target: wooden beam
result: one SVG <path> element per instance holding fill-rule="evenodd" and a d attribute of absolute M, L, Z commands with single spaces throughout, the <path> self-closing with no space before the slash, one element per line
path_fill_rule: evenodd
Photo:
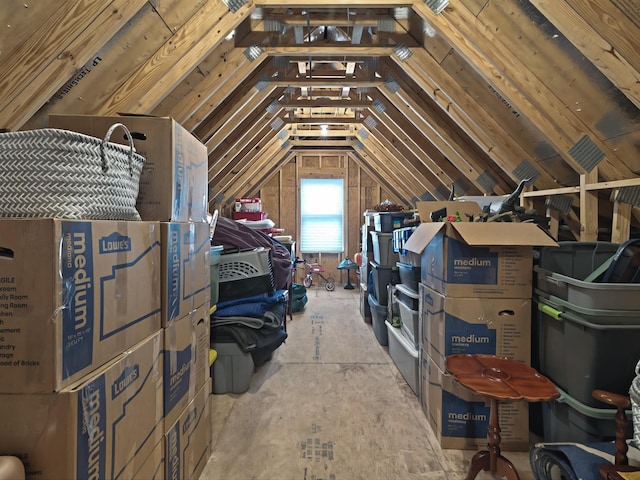
<path fill-rule="evenodd" d="M 614 6 L 612 2 L 599 2 L 576 0 L 531 0 L 532 4 L 563 33 L 566 38 L 609 79 L 631 101 L 640 109 L 640 65 L 637 42 L 631 40 L 640 36 L 640 29 Z M 628 58 L 636 64 L 631 64 Z"/>
<path fill-rule="evenodd" d="M 305 44 L 298 46 L 264 46 L 260 47 L 264 52 L 270 56 L 288 56 L 292 57 L 301 56 L 305 57 L 314 56 L 333 56 L 342 57 L 346 56 L 371 57 L 389 56 L 393 51 L 393 47 L 381 46 L 368 46 L 354 45 L 337 42 L 333 43 L 327 43 L 322 45 L 316 42 L 309 44 Z"/>
<path fill-rule="evenodd" d="M 242 49 L 235 48 L 228 52 L 220 52 L 223 59 L 213 70 L 207 73 L 200 83 L 194 86 L 191 90 L 170 112 L 171 116 L 183 126 L 190 131 L 194 130 L 200 123 L 205 118 L 222 103 L 225 98 L 231 94 L 236 86 L 245 80 L 266 57 L 266 54 L 251 62 L 244 54 Z"/>
<path fill-rule="evenodd" d="M 630 230 L 632 206 L 631 205 L 615 201 L 613 207 L 611 242 L 620 244 L 626 242 L 630 237 Z"/>
<path fill-rule="evenodd" d="M 16 131 L 33 116 L 74 74 L 79 72 L 112 37 L 146 4 L 145 0 L 114 0 L 107 2 L 64 2 L 64 6 L 53 11 L 48 21 L 36 31 L 9 56 L 2 52 L 3 61 L 0 67 L 0 127 Z"/>
<path fill-rule="evenodd" d="M 412 8 L 453 44 L 458 52 L 504 97 L 519 111 L 526 115 L 547 138 L 566 162 L 578 173 L 586 173 L 584 168 L 569 154 L 569 150 L 578 142 L 589 128 L 558 99 L 554 93 L 538 78 L 534 75 L 523 61 L 511 52 L 499 36 L 494 34 L 464 6 L 457 4 L 448 8 L 440 15 L 435 15 L 424 3 L 416 2 Z M 604 152 L 605 157 L 598 166 L 601 175 L 607 180 L 618 180 L 634 174 L 621 166 L 625 164 L 618 158 L 614 151 L 592 134 L 589 138 Z"/>
<path fill-rule="evenodd" d="M 587 183 L 592 183 L 598 179 L 598 170 L 595 166 L 592 171 L 581 175 L 580 180 L 580 241 L 598 241 L 598 195 L 592 191 L 587 191 L 585 187 Z"/>
<path fill-rule="evenodd" d="M 217 47 L 231 31 L 250 15 L 254 8 L 253 0 L 249 1 L 232 14 L 223 2 L 206 2 L 196 14 L 169 39 L 158 52 L 149 59 L 121 85 L 116 94 L 101 107 L 96 114 L 103 115 L 111 115 L 120 112 L 151 112 L 168 91 L 174 88 L 182 79 Z"/>

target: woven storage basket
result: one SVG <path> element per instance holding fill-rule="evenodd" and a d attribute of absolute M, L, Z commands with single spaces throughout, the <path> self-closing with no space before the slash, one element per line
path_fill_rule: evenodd
<path fill-rule="evenodd" d="M 629 390 L 632 407 L 632 418 L 634 435 L 634 439 L 637 444 L 640 445 L 640 360 L 636 366 L 636 375 Z"/>
<path fill-rule="evenodd" d="M 53 217 L 95 220 L 141 220 L 136 206 L 141 172 L 145 159 L 134 152 L 132 136 L 124 125 L 116 123 L 107 131 L 104 140 L 67 130 L 53 129 L 44 129 L 4 133 L 0 135 L 0 217 Z M 116 128 L 122 128 L 129 142 L 129 146 L 109 142 L 110 137 Z"/>

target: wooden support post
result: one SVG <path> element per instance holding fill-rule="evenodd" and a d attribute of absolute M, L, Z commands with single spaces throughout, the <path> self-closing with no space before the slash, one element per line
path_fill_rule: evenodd
<path fill-rule="evenodd" d="M 629 204 L 621 203 L 616 200 L 613 207 L 612 227 L 611 242 L 616 243 L 623 243 L 629 239 L 630 235 L 630 227 L 632 206 Z"/>
<path fill-rule="evenodd" d="M 580 175 L 580 241 L 598 241 L 598 201 L 597 192 L 586 189 L 586 185 L 598 182 L 598 168 L 594 167 L 590 172 Z"/>

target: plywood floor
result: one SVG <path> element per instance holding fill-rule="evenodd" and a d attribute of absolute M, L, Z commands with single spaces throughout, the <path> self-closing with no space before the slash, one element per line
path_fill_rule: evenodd
<path fill-rule="evenodd" d="M 359 290 L 345 290 L 339 284 L 333 293 L 313 286 L 308 292 L 309 300 L 304 312 L 294 314 L 293 320 L 287 322 L 288 340 L 275 353 L 273 359 L 257 369 L 252 377 L 249 391 L 242 394 L 211 395 L 213 441 L 212 455 L 201 476 L 201 480 L 361 480 L 463 479 L 473 451 L 442 450 L 434 436 L 418 400 L 404 380 L 384 347 L 376 341 L 371 325 L 366 324 L 359 314 Z M 533 480 L 526 452 L 502 452 L 516 465 L 522 480 Z M 483 472 L 478 478 L 492 478 Z"/>

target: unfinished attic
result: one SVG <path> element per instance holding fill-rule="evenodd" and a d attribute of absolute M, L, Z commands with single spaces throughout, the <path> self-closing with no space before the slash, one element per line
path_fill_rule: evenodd
<path fill-rule="evenodd" d="M 556 429 L 568 397 L 585 406 L 580 412 L 587 424 L 603 402 L 591 399 L 592 388 L 623 396 L 628 411 L 640 340 L 640 305 L 636 306 L 640 227 L 640 2 L 636 0 L 393 0 L 340 2 L 325 0 L 3 0 L 0 6 L 0 402 L 0 468 L 15 468 L 7 478 L 168 478 L 179 469 L 181 478 L 275 479 L 474 478 L 478 471 L 495 469 L 500 447 L 516 466 L 504 477 L 545 480 L 534 444 L 561 441 L 589 444 L 594 437 Z M 445 393 L 470 404 L 469 387 L 455 371 L 456 354 L 508 356 L 510 363 L 482 365 L 511 372 L 513 360 L 548 378 L 535 394 L 506 404 L 473 391 L 484 412 L 459 421 L 467 430 L 453 434 L 434 412 L 455 404 Z M 472 351 L 444 336 L 446 317 L 454 313 L 464 321 L 514 343 L 487 340 L 488 349 Z M 234 260 L 251 264 L 250 278 L 234 283 L 223 276 Z M 268 315 L 247 315 L 248 297 L 267 295 Z M 276 406 L 309 404 L 309 426 Z M 558 332 L 558 320 L 587 326 L 585 339 Z M 427 297 L 447 313 L 434 320 L 424 305 Z M 589 379 L 578 395 L 566 372 Z M 496 420 L 504 427 L 502 440 L 485 436 Z M 452 241 L 470 248 L 469 258 L 456 258 Z M 469 311 L 498 319 L 478 327 Z M 586 289 L 579 300 L 565 296 L 576 286 Z M 397 406 L 398 416 L 381 407 L 376 398 Z M 470 270 L 500 268 L 470 279 Z M 91 443 L 97 431 L 105 431 L 102 444 Z M 287 417 L 280 429 L 267 419 Z M 265 389 L 276 404 L 265 409 Z M 104 429 L 121 421 L 123 433 Z M 480 456 L 489 440 L 494 453 Z M 182 446 L 180 461 L 168 456 Z M 456 338 L 477 338 L 466 330 Z M 446 260 L 461 268 L 448 272 Z"/>

